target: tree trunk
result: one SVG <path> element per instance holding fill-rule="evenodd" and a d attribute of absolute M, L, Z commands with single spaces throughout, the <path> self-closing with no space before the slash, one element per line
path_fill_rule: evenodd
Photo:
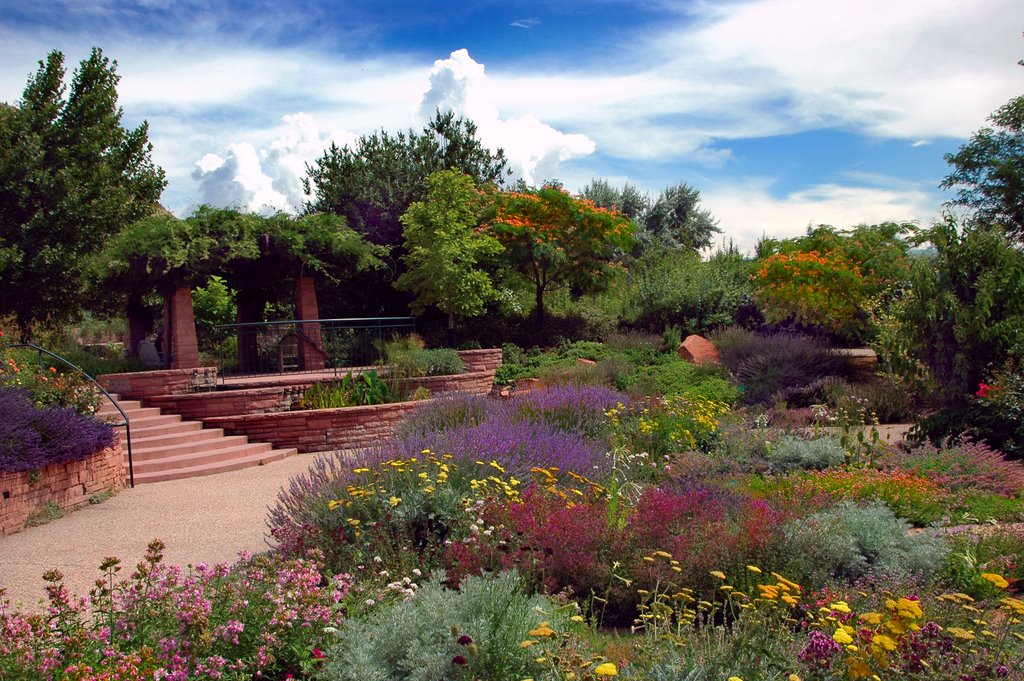
<path fill-rule="evenodd" d="M 448 345 L 451 349 L 455 347 L 454 330 L 455 322 L 453 313 L 448 313 Z"/>

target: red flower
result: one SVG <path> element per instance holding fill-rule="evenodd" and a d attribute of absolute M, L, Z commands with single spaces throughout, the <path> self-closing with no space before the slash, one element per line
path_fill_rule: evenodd
<path fill-rule="evenodd" d="M 991 396 L 994 392 L 998 390 L 998 386 L 991 386 L 987 384 L 983 383 L 979 383 L 979 388 L 977 392 L 976 391 L 976 396 L 980 398 L 987 398 Z"/>
<path fill-rule="evenodd" d="M 458 645 L 469 645 L 473 643 L 473 639 L 467 635 L 463 634 L 457 640 Z"/>
<path fill-rule="evenodd" d="M 467 665 L 467 661 L 465 657 L 461 655 L 457 655 L 452 658 L 452 663 L 456 665 L 463 666 Z"/>

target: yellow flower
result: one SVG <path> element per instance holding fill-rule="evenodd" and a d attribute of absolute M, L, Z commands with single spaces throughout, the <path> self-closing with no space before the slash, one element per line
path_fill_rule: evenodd
<path fill-rule="evenodd" d="M 996 588 L 1004 589 L 1008 587 L 1009 585 L 1006 579 L 1001 575 L 994 573 L 982 573 L 981 577 L 993 584 Z"/>
<path fill-rule="evenodd" d="M 838 602 L 830 604 L 829 608 L 832 610 L 847 614 L 851 613 L 851 610 L 848 605 L 845 601 L 838 601 Z"/>
<path fill-rule="evenodd" d="M 976 637 L 974 632 L 958 627 L 947 627 L 946 631 L 953 635 L 954 637 L 965 640 L 974 640 Z"/>
<path fill-rule="evenodd" d="M 787 678 L 787 681 L 802 681 L 801 677 L 799 676 L 795 673 L 790 673 Z"/>
<path fill-rule="evenodd" d="M 603 677 L 612 677 L 617 676 L 617 668 L 615 664 L 608 662 L 598 665 L 594 670 L 595 675 Z"/>
<path fill-rule="evenodd" d="M 389 500 L 391 507 L 396 507 L 401 501 L 400 497 L 395 496 L 391 496 Z"/>
<path fill-rule="evenodd" d="M 725 581 L 726 577 L 725 573 L 719 570 L 715 570 L 710 572 L 710 575 L 718 578 Z"/>
<path fill-rule="evenodd" d="M 852 644 L 853 638 L 843 629 L 838 629 L 833 636 L 833 640 L 838 643 L 842 645 Z"/>
<path fill-rule="evenodd" d="M 538 641 L 532 640 L 527 640 L 520 643 L 519 648 L 526 649 L 538 643 Z"/>
<path fill-rule="evenodd" d="M 747 570 L 755 574 L 761 574 L 762 570 L 758 567 L 753 565 L 747 565 Z"/>
<path fill-rule="evenodd" d="M 893 651 L 897 649 L 897 645 L 895 640 L 888 636 L 882 634 L 874 637 L 872 643 L 879 648 L 888 651 Z"/>
<path fill-rule="evenodd" d="M 728 679 L 728 681 L 743 681 L 741 677 L 735 676 L 730 676 Z"/>
<path fill-rule="evenodd" d="M 868 612 L 860 615 L 859 617 L 860 621 L 866 624 L 871 625 L 879 625 L 882 621 L 882 616 L 880 613 L 872 612 Z"/>
<path fill-rule="evenodd" d="M 528 632 L 528 635 L 539 637 L 552 637 L 556 636 L 556 632 L 550 628 L 548 622 L 544 621 L 536 628 Z"/>

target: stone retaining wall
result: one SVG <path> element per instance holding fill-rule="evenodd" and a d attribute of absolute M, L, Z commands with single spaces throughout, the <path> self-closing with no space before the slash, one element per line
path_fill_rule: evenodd
<path fill-rule="evenodd" d="M 105 374 L 97 377 L 97 380 L 104 389 L 127 399 L 147 401 L 151 397 L 170 394 L 191 393 L 202 390 L 212 390 L 216 387 L 217 367 L 203 367 L 201 368 L 173 369 L 116 374 Z"/>
<path fill-rule="evenodd" d="M 212 418 L 237 415 L 270 413 L 290 410 L 293 402 L 300 398 L 303 391 L 315 381 L 281 386 L 183 394 L 172 394 L 149 397 L 146 401 L 147 406 L 160 407 L 167 413 L 179 414 L 188 419 L 206 421 Z M 409 380 L 413 390 L 420 386 L 425 387 L 432 395 L 445 392 L 467 392 L 475 394 L 489 394 L 493 383 L 494 369 L 446 376 L 423 377 Z"/>
<path fill-rule="evenodd" d="M 203 420 L 207 427 L 222 428 L 231 435 L 247 435 L 251 441 L 270 442 L 277 448 L 296 448 L 300 452 L 312 452 L 339 449 L 360 449 L 378 444 L 390 436 L 396 424 L 422 402 L 403 402 L 381 405 L 214 417 Z"/>
<path fill-rule="evenodd" d="M 83 459 L 67 463 L 50 465 L 38 470 L 39 476 L 35 482 L 30 482 L 30 472 L 0 472 L 0 536 L 14 533 L 24 528 L 26 522 L 32 514 L 41 510 L 49 502 L 53 502 L 63 510 L 69 510 L 87 503 L 93 495 L 109 490 L 119 490 L 125 487 L 127 475 L 125 457 L 119 443 Z"/>

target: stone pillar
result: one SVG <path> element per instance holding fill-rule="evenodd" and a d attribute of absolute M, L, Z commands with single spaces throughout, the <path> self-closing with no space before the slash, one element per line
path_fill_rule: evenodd
<path fill-rule="evenodd" d="M 325 364 L 320 325 L 319 323 L 306 323 L 298 325 L 298 361 L 300 370 L 312 371 L 323 369 Z M 295 291 L 295 315 L 297 320 L 314 320 L 319 319 L 319 315 L 314 278 L 309 276 L 301 276 L 296 278 Z"/>
<path fill-rule="evenodd" d="M 164 335 L 162 348 L 165 366 L 169 368 L 196 368 L 200 366 L 195 322 L 190 288 L 182 286 L 164 298 Z"/>

